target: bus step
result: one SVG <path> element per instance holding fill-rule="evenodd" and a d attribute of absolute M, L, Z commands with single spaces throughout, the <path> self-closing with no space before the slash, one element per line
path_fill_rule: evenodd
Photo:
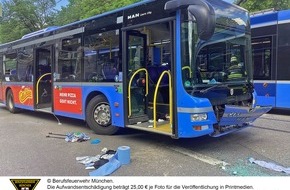
<path fill-rule="evenodd" d="M 139 123 L 140 122 L 144 122 L 149 120 L 149 119 L 148 115 L 139 115 L 137 116 L 131 116 L 129 119 L 129 123 L 130 125 Z"/>

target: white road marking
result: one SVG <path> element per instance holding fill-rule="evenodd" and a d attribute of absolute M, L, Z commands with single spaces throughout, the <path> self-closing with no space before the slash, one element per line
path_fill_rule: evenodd
<path fill-rule="evenodd" d="M 182 154 L 193 158 L 208 164 L 212 165 L 216 166 L 214 165 L 220 165 L 222 166 L 231 165 L 223 161 L 207 156 L 193 151 L 189 151 L 188 149 L 176 147 L 170 147 L 170 149 L 177 152 Z"/>

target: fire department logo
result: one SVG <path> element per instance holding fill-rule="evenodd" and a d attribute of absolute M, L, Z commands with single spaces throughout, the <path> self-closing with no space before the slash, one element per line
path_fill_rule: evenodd
<path fill-rule="evenodd" d="M 38 183 L 39 183 L 40 179 L 10 179 L 11 182 L 16 189 L 17 190 L 34 190 Z"/>
<path fill-rule="evenodd" d="M 32 99 L 32 90 L 29 88 L 24 88 L 20 90 L 19 93 L 19 99 L 20 103 L 24 103 L 25 102 L 29 99 Z"/>

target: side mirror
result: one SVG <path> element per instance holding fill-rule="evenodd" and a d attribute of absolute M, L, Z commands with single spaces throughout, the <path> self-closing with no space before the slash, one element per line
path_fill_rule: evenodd
<path fill-rule="evenodd" d="M 186 8 L 187 6 L 189 20 L 194 21 L 198 24 L 197 25 L 198 35 L 201 40 L 207 40 L 211 38 L 214 33 L 216 20 L 215 16 L 215 12 L 211 4 L 203 0 L 170 0 L 172 1 L 168 1 L 165 5 L 164 10 L 173 11 L 174 11 L 181 8 Z"/>
<path fill-rule="evenodd" d="M 197 29 L 198 35 L 201 40 L 207 40 L 211 38 L 214 33 L 216 20 L 215 19 L 215 14 L 214 10 L 211 5 L 204 3 L 205 4 L 195 5 L 191 5 L 188 7 L 189 19 L 189 20 L 194 21 L 196 21 L 197 25 Z"/>

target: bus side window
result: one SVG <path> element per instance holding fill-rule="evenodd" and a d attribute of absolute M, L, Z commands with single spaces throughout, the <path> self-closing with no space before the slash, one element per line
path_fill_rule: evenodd
<path fill-rule="evenodd" d="M 27 81 L 31 82 L 32 80 L 32 73 L 33 55 L 33 50 L 31 49 L 27 49 L 23 50 L 19 50 L 17 56 L 17 64 L 18 62 L 17 71 L 18 78 L 20 81 L 29 82 Z"/>
<path fill-rule="evenodd" d="M 58 53 L 57 60 L 58 58 L 58 64 L 57 69 L 58 69 L 57 73 L 58 77 L 57 76 L 56 80 L 64 82 L 71 82 L 80 81 L 81 79 L 81 68 L 83 56 L 83 49 L 81 46 L 81 38 L 79 37 L 74 37 L 76 38 L 63 39 L 62 42 L 61 50 L 60 50 L 56 53 Z"/>
<path fill-rule="evenodd" d="M 17 62 L 17 54 L 15 53 L 11 53 L 13 54 L 9 54 L 5 55 L 3 60 L 5 69 L 5 80 L 8 81 L 17 81 L 17 74 L 16 76 L 17 72 L 16 70 Z"/>
<path fill-rule="evenodd" d="M 85 81 L 90 82 L 113 82 L 118 74 L 119 70 L 119 30 L 109 30 L 111 31 L 106 31 L 102 33 L 93 34 L 91 35 L 85 36 L 84 48 L 85 48 L 84 70 L 85 76 Z"/>

